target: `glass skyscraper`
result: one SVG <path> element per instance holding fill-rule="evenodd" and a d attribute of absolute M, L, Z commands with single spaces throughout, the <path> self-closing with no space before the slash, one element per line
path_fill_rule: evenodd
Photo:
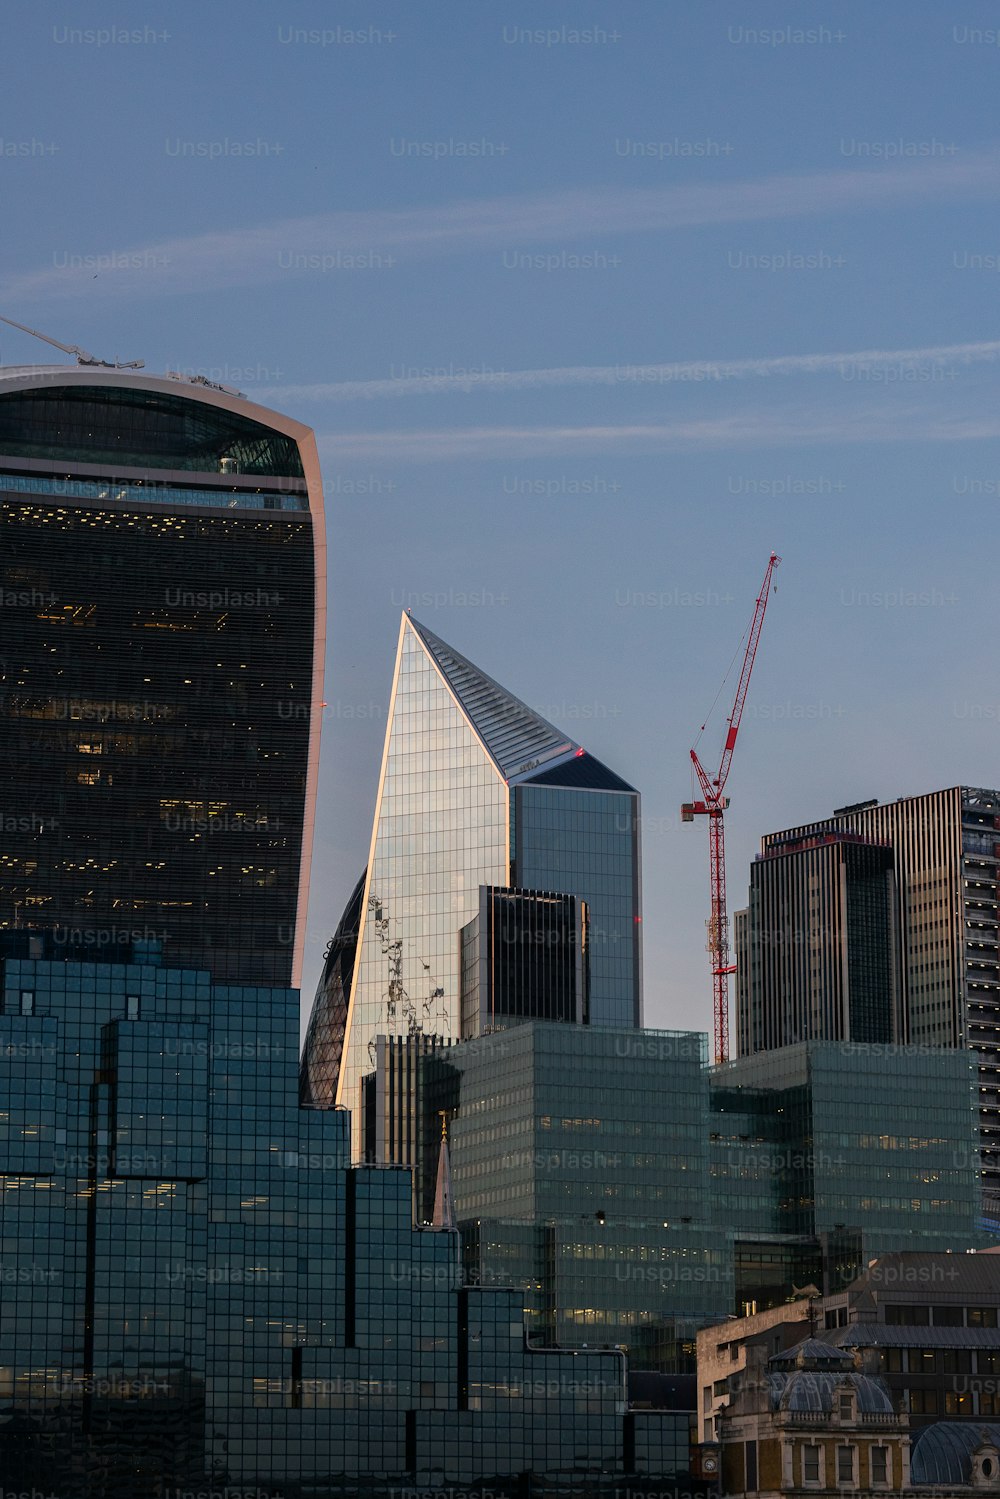
<path fill-rule="evenodd" d="M 70 956 L 103 957 L 159 948 L 170 962 L 208 968 L 220 982 L 298 983 L 300 970 L 318 759 L 325 619 L 325 552 L 318 457 L 310 429 L 210 383 L 101 367 L 41 366 L 0 369 L 0 589 L 4 626 L 0 657 L 0 929 L 46 929 Z"/>
<path fill-rule="evenodd" d="M 461 1034 L 460 931 L 479 913 L 481 885 L 577 896 L 588 906 L 589 1016 L 594 1025 L 632 1027 L 641 1023 L 640 954 L 639 797 L 632 787 L 407 614 L 401 625 L 369 861 L 359 915 L 357 949 L 346 1008 L 340 966 L 320 982 L 302 1068 L 312 1101 L 359 1108 L 361 1079 L 375 1068 L 376 1037 L 422 1033 L 456 1040 Z"/>

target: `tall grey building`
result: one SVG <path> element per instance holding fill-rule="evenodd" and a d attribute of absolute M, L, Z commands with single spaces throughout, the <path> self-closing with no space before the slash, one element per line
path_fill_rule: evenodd
<path fill-rule="evenodd" d="M 835 1040 L 883 1043 L 893 1041 L 899 1029 L 897 1019 L 896 906 L 892 848 L 854 833 L 830 832 L 802 838 L 796 836 L 772 842 L 751 866 L 749 906 L 735 921 L 735 948 L 737 963 L 737 1051 L 740 1056 L 809 1040 Z"/>
<path fill-rule="evenodd" d="M 998 866 L 1000 862 L 1000 791 L 966 786 L 958 786 L 881 805 L 874 799 L 837 809 L 830 818 L 766 836 L 761 843 L 765 854 L 790 838 L 809 838 L 832 832 L 848 832 L 891 845 L 894 857 L 899 966 L 899 1039 L 907 1043 L 947 1047 L 968 1046 L 978 1054 L 979 1089 L 983 1176 L 988 1209 L 994 1218 L 1000 1211 L 1000 957 L 998 953 Z"/>

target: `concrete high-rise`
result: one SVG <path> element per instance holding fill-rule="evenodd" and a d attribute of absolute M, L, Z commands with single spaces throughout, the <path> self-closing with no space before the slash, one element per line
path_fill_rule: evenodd
<path fill-rule="evenodd" d="M 217 982 L 299 983 L 318 759 L 325 619 L 325 550 L 319 465 L 311 429 L 208 382 L 81 364 L 0 369 L 0 595 L 3 605 L 0 698 L 0 928 L 46 929 L 70 955 L 88 958 L 160 949 L 169 962 L 210 969 Z"/>
<path fill-rule="evenodd" d="M 458 1041 L 461 1034 L 460 931 L 480 913 L 480 886 L 578 897 L 587 906 L 589 1016 L 594 1025 L 630 1028 L 641 1024 L 639 797 L 634 788 L 409 615 L 402 617 L 369 860 L 358 916 L 356 952 L 346 1005 L 341 962 L 320 983 L 306 1044 L 303 1072 L 311 1102 L 359 1107 L 361 1079 L 375 1067 L 376 1038 L 421 1033 Z"/>
<path fill-rule="evenodd" d="M 956 785 L 948 789 L 883 804 L 871 800 L 837 809 L 831 817 L 767 836 L 761 842 L 765 856 L 789 840 L 848 832 L 893 847 L 898 939 L 900 1042 L 936 1047 L 970 1047 L 977 1053 L 983 1176 L 988 1208 L 994 1218 L 1000 1214 L 1000 952 L 997 947 L 1000 855 L 1000 791 Z"/>

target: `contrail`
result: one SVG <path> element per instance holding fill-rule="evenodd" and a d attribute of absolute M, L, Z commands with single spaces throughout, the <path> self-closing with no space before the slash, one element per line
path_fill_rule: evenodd
<path fill-rule="evenodd" d="M 255 397 L 307 402 L 340 402 L 479 391 L 514 391 L 572 386 L 589 386 L 694 384 L 785 375 L 835 373 L 873 367 L 990 363 L 1000 358 L 1000 341 L 983 342 L 891 350 L 869 350 L 728 360 L 560 367 L 506 371 L 487 368 L 450 370 L 386 379 L 256 388 Z"/>

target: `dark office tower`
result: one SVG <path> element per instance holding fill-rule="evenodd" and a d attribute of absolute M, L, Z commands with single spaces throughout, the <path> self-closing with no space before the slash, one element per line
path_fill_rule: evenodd
<path fill-rule="evenodd" d="M 531 1019 L 552 1020 L 581 1024 L 588 1020 L 588 915 L 585 903 L 571 896 L 484 886 L 480 888 L 479 912 L 461 931 L 461 1035 L 467 1039 Z"/>
<path fill-rule="evenodd" d="M 843 830 L 891 844 L 894 852 L 899 938 L 902 1041 L 933 1046 L 969 1046 L 978 1053 L 980 1112 L 984 1186 L 990 1215 L 1000 1217 L 1000 957 L 998 951 L 998 865 L 1000 861 L 1000 791 L 964 785 L 880 805 L 873 800 L 837 809 L 831 818 L 765 837 L 763 850 L 780 840 Z"/>
<path fill-rule="evenodd" d="M 460 930 L 479 913 L 481 885 L 566 894 L 585 902 L 589 912 L 590 1021 L 595 1025 L 631 1027 L 641 1023 L 640 974 L 639 797 L 632 787 L 411 617 L 402 618 L 367 876 L 361 905 L 358 942 L 344 1027 L 338 987 L 320 983 L 303 1072 L 315 1080 L 322 1069 L 313 1065 L 312 1053 L 321 1047 L 328 1058 L 341 1054 L 339 1078 L 317 1102 L 359 1107 L 361 1078 L 374 1068 L 376 1037 L 422 1033 L 458 1040 L 461 1022 Z"/>
<path fill-rule="evenodd" d="M 318 459 L 311 430 L 209 383 L 101 367 L 19 367 L 0 370 L 0 594 L 3 604 L 0 699 L 0 928 L 47 929 L 71 956 L 106 956 L 159 946 L 169 962 L 209 968 L 217 982 L 280 984 L 299 982 L 318 757 L 325 611 L 325 554 Z"/>
<path fill-rule="evenodd" d="M 896 1037 L 895 890 L 892 848 L 850 833 L 828 833 L 770 843 L 751 867 L 749 905 L 736 922 L 738 1054 L 742 1056 L 808 1040 L 888 1043 Z"/>

